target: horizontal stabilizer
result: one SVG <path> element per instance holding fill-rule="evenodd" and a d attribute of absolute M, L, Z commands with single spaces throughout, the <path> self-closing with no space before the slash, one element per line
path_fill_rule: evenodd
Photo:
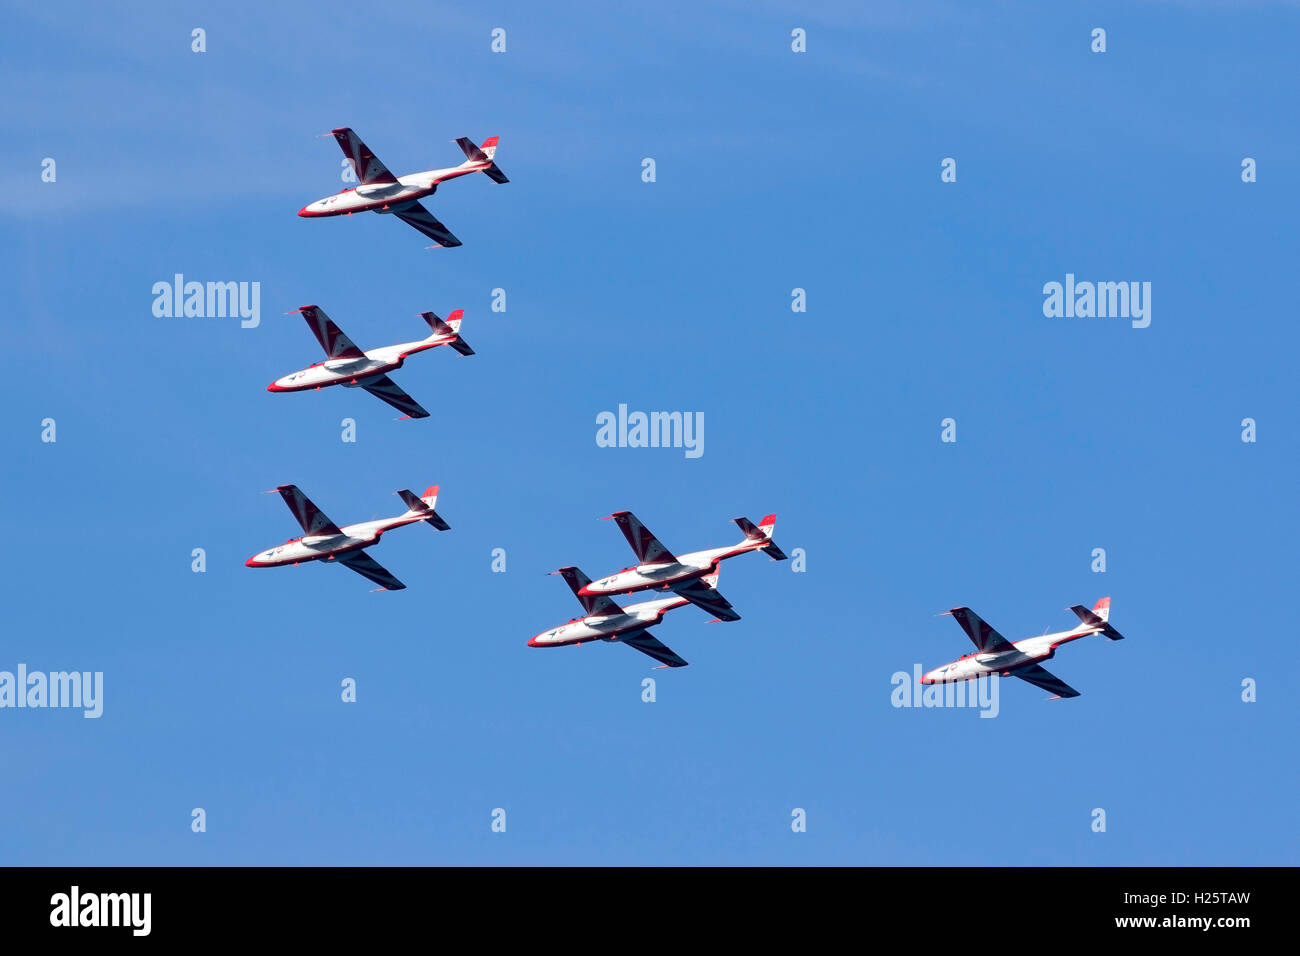
<path fill-rule="evenodd" d="M 506 176 L 493 161 L 499 138 L 494 136 L 485 141 L 481 147 L 475 146 L 471 140 L 465 137 L 458 138 L 456 142 L 462 149 L 469 163 L 485 163 L 490 164 L 482 171 L 497 184 L 504 184 L 509 182 Z"/>
<path fill-rule="evenodd" d="M 1105 626 L 1106 622 L 1095 614 L 1090 610 L 1081 605 L 1073 605 L 1069 609 L 1077 615 L 1082 623 L 1087 626 L 1101 628 Z"/>
<path fill-rule="evenodd" d="M 422 496 L 417 496 L 410 490 L 402 490 L 397 493 L 408 506 L 408 514 L 418 516 L 438 530 L 445 531 L 450 530 L 450 526 L 435 510 L 439 486 L 430 486 Z"/>
<path fill-rule="evenodd" d="M 775 514 L 768 514 L 756 527 L 748 518 L 742 517 L 733 519 L 744 535 L 747 542 L 767 542 L 761 549 L 775 560 L 786 560 L 787 556 L 772 540 L 776 518 Z"/>
<path fill-rule="evenodd" d="M 1091 611 L 1080 605 L 1071 606 L 1070 610 L 1076 614 L 1085 626 L 1098 628 L 1109 640 L 1123 640 L 1124 636 L 1109 624 L 1110 597 L 1104 597 L 1098 601 Z"/>
<path fill-rule="evenodd" d="M 448 319 L 444 321 L 433 312 L 420 313 L 436 336 L 452 337 L 450 342 L 446 343 L 461 354 L 466 356 L 475 354 L 473 349 L 460 336 L 459 331 L 463 316 L 463 309 L 459 309 L 452 312 Z"/>

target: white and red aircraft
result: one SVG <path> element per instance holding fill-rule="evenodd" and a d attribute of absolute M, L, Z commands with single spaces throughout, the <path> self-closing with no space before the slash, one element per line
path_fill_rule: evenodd
<path fill-rule="evenodd" d="M 757 528 L 745 517 L 733 519 L 746 537 L 734 546 L 715 548 L 677 556 L 668 551 L 630 511 L 621 511 L 607 517 L 616 521 L 637 557 L 639 564 L 582 586 L 580 597 L 625 594 L 653 588 L 670 589 L 725 621 L 739 620 L 739 616 L 728 601 L 712 588 L 703 593 L 692 585 L 708 575 L 716 574 L 720 560 L 755 550 L 762 550 L 776 560 L 785 560 L 786 556 L 772 540 L 776 515 L 765 516 Z"/>
<path fill-rule="evenodd" d="M 1039 662 L 1051 659 L 1060 645 L 1098 633 L 1113 641 L 1124 639 L 1122 635 L 1109 624 L 1110 597 L 1104 597 L 1098 601 L 1091 611 L 1080 605 L 1069 607 L 1080 619 L 1080 625 L 1071 630 L 1010 642 L 967 607 L 958 607 L 944 613 L 953 615 L 976 647 L 975 652 L 927 673 L 920 679 L 923 684 L 948 683 L 975 679 L 987 675 L 1015 676 L 1055 694 L 1051 699 L 1078 697 L 1080 693 L 1043 668 Z"/>
<path fill-rule="evenodd" d="M 692 581 L 687 589 L 695 596 L 684 593 L 621 607 L 607 596 L 590 596 L 585 591 L 591 580 L 577 567 L 565 567 L 550 573 L 562 575 L 582 605 L 585 616 L 538 634 L 528 641 L 529 647 L 548 647 L 580 644 L 596 640 L 624 643 L 661 662 L 664 667 L 686 667 L 687 662 L 649 633 L 648 628 L 660 622 L 667 611 L 693 603 L 709 600 L 718 579 L 717 571 Z"/>
<path fill-rule="evenodd" d="M 337 561 L 379 585 L 382 590 L 402 590 L 406 586 L 362 550 L 378 543 L 382 535 L 392 529 L 416 522 L 425 522 L 440 530 L 449 530 L 449 526 L 435 510 L 439 486 L 430 486 L 421 497 L 408 490 L 397 491 L 409 508 L 399 516 L 360 523 L 339 528 L 293 484 L 276 487 L 302 527 L 304 535 L 251 557 L 245 566 L 254 568 L 282 566 L 316 560 Z"/>
<path fill-rule="evenodd" d="M 431 311 L 420 314 L 433 331 L 430 336 L 422 340 L 383 347 L 362 352 L 318 306 L 308 305 L 294 311 L 303 314 L 309 327 L 328 356 L 326 360 L 278 379 L 267 387 L 271 392 L 292 392 L 337 385 L 362 388 L 412 418 L 427 418 L 430 414 L 384 374 L 402 366 L 407 356 L 442 345 L 448 345 L 463 355 L 475 354 L 459 333 L 464 310 L 454 310 L 445 322 Z"/>
<path fill-rule="evenodd" d="M 503 184 L 509 181 L 493 161 L 499 137 L 489 137 L 480 148 L 464 137 L 455 140 L 467 157 L 465 162 L 456 166 L 395 177 L 350 128 L 340 128 L 332 131 L 355 175 L 359 185 L 311 203 L 299 210 L 298 216 L 310 218 L 343 215 L 366 211 L 394 215 L 435 241 L 437 245 L 448 247 L 458 246 L 462 243 L 418 201 L 433 194 L 441 182 L 476 172 L 483 172 L 496 183 Z"/>

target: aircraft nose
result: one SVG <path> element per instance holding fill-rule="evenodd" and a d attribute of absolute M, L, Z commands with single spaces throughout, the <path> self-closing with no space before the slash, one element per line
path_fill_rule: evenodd
<path fill-rule="evenodd" d="M 257 560 L 256 556 L 246 559 L 245 566 L 248 567 L 257 567 Z"/>
<path fill-rule="evenodd" d="M 919 681 L 924 685 L 930 684 L 934 683 L 934 672 L 933 671 L 923 675 Z"/>
<path fill-rule="evenodd" d="M 541 646 L 539 642 L 540 635 L 536 635 L 527 642 L 527 646 L 532 647 L 536 647 Z"/>

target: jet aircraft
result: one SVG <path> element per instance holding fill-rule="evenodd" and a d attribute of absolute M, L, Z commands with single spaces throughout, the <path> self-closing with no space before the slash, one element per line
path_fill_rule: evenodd
<path fill-rule="evenodd" d="M 491 137 L 478 147 L 465 137 L 455 140 L 466 156 L 465 162 L 455 166 L 395 177 L 350 128 L 339 128 L 331 131 L 355 174 L 358 185 L 308 204 L 297 212 L 300 217 L 313 218 L 344 215 L 366 211 L 393 215 L 432 239 L 440 246 L 451 247 L 463 244 L 418 201 L 433 194 L 442 182 L 480 171 L 499 184 L 508 183 L 506 177 L 493 161 L 499 137 Z"/>
<path fill-rule="evenodd" d="M 412 418 L 424 418 L 431 415 L 385 374 L 400 367 L 409 355 L 447 344 L 463 355 L 473 355 L 474 351 L 459 334 L 463 310 L 454 310 L 445 322 L 431 311 L 420 314 L 431 329 L 431 335 L 421 340 L 361 351 L 318 306 L 310 305 L 298 309 L 327 355 L 326 360 L 278 379 L 267 387 L 270 392 L 286 392 L 316 389 L 333 385 L 362 388 Z"/>
<path fill-rule="evenodd" d="M 1068 608 L 1080 618 L 1080 625 L 1070 630 L 1010 642 L 967 607 L 958 607 L 944 613 L 953 615 L 975 646 L 976 651 L 925 674 L 921 679 L 922 684 L 948 683 L 975 679 L 987 675 L 1014 676 L 1053 693 L 1054 699 L 1078 697 L 1080 693 L 1042 667 L 1040 663 L 1053 657 L 1057 648 L 1063 644 L 1098 633 L 1113 641 L 1120 640 L 1124 637 L 1109 624 L 1110 597 L 1102 597 L 1091 611 L 1079 604 Z"/>
<path fill-rule="evenodd" d="M 338 527 L 295 485 L 283 485 L 276 488 L 302 527 L 304 535 L 248 558 L 245 565 L 253 568 L 274 567 L 317 560 L 336 561 L 379 585 L 381 590 L 402 590 L 406 586 L 363 550 L 377 544 L 384 533 L 398 527 L 417 522 L 426 522 L 438 530 L 449 531 L 449 526 L 435 510 L 439 486 L 431 486 L 419 497 L 407 489 L 397 492 L 408 506 L 407 511 L 395 517 Z"/>
<path fill-rule="evenodd" d="M 669 589 L 725 621 L 739 620 L 740 616 L 723 596 L 711 587 L 706 593 L 693 586 L 699 580 L 717 571 L 719 562 L 730 557 L 760 549 L 776 560 L 785 560 L 786 556 L 772 540 L 776 516 L 768 514 L 756 527 L 745 517 L 733 519 L 746 537 L 737 544 L 675 556 L 629 511 L 621 511 L 607 517 L 616 521 L 638 559 L 638 564 L 582 586 L 581 597 L 590 597 L 632 593 L 653 588 Z"/>
<path fill-rule="evenodd" d="M 659 661 L 663 667 L 684 667 L 688 663 L 651 634 L 647 629 L 660 622 L 667 611 L 692 603 L 707 602 L 714 591 L 718 576 L 717 570 L 693 581 L 682 590 L 693 592 L 643 602 L 621 607 L 610 598 L 602 595 L 594 596 L 583 593 L 591 580 L 577 567 L 565 567 L 550 573 L 562 575 L 586 612 L 583 617 L 571 619 L 568 623 L 538 634 L 528 641 L 529 647 L 548 647 L 580 644 L 595 640 L 624 643 Z"/>

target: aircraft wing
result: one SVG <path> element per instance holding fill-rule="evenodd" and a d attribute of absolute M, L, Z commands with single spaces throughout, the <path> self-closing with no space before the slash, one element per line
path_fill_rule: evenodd
<path fill-rule="evenodd" d="M 615 520 L 638 559 L 640 565 L 650 565 L 675 562 L 676 558 L 630 511 L 621 511 L 608 516 Z"/>
<path fill-rule="evenodd" d="M 342 534 L 341 530 L 295 485 L 284 485 L 276 488 L 294 515 L 306 535 L 331 534 Z"/>
<path fill-rule="evenodd" d="M 702 578 L 668 585 L 675 593 L 723 621 L 738 621 L 740 617 L 728 600 Z"/>
<path fill-rule="evenodd" d="M 567 566 L 550 573 L 561 575 L 569 586 L 581 604 L 586 615 L 613 615 L 623 613 L 623 609 L 607 595 L 595 595 L 587 596 L 580 593 L 581 589 L 592 582 L 581 569 L 571 566 Z"/>
<path fill-rule="evenodd" d="M 373 153 L 351 128 L 339 128 L 331 131 L 353 170 L 358 182 L 364 185 L 377 184 L 390 184 L 398 182 L 395 177 Z"/>
<path fill-rule="evenodd" d="M 640 629 L 629 633 L 619 638 L 620 642 L 626 644 L 659 661 L 666 667 L 683 667 L 688 663 L 669 648 L 654 637 L 646 629 Z"/>
<path fill-rule="evenodd" d="M 1022 679 L 1054 694 L 1060 698 L 1071 698 L 1080 696 L 1080 693 L 1039 665 L 1033 665 L 1028 667 L 1012 670 L 1011 675 Z"/>
<path fill-rule="evenodd" d="M 361 549 L 338 556 L 336 560 L 377 584 L 384 590 L 398 590 L 405 589 L 405 585 Z"/>
<path fill-rule="evenodd" d="M 978 651 L 983 652 L 995 652 L 1015 649 L 1013 645 L 968 607 L 958 607 L 945 612 L 955 617 Z"/>
<path fill-rule="evenodd" d="M 364 352 L 357 347 L 320 308 L 314 305 L 309 305 L 296 310 L 303 315 L 308 325 L 329 359 L 360 359 L 365 357 Z"/>
<path fill-rule="evenodd" d="M 421 406 L 398 386 L 388 376 L 384 375 L 370 379 L 362 380 L 358 385 L 371 394 L 392 406 L 402 411 L 411 418 L 420 418 L 429 417 L 430 413 Z"/>
<path fill-rule="evenodd" d="M 432 239 L 439 245 L 446 247 L 453 247 L 463 245 L 457 238 L 420 203 L 416 201 L 397 209 L 392 210 L 392 214 Z"/>

